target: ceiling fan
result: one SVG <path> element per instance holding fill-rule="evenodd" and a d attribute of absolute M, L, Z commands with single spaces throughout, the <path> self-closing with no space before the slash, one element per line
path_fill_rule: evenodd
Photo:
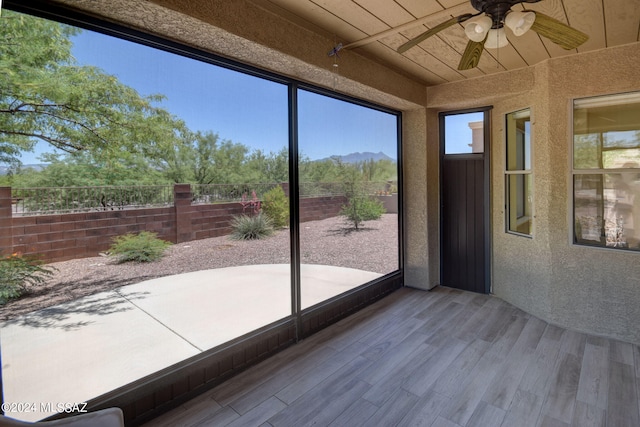
<path fill-rule="evenodd" d="M 512 6 L 522 3 L 535 3 L 541 0 L 470 0 L 471 4 L 479 13 L 473 14 L 468 13 L 446 20 L 402 45 L 397 49 L 397 53 L 402 53 L 441 31 L 456 24 L 464 24 L 465 33 L 469 39 L 457 70 L 467 70 L 477 66 L 484 48 L 497 48 L 506 46 L 508 43 L 504 28 L 506 26 L 512 31 L 515 36 L 520 36 L 530 29 L 547 38 L 567 50 L 574 49 L 589 39 L 587 35 L 555 19 L 541 13 L 527 10 L 521 11 L 511 11 Z"/>

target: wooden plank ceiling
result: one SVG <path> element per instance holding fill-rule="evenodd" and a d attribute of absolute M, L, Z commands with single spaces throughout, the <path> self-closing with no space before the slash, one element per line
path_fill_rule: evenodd
<path fill-rule="evenodd" d="M 546 14 L 587 34 L 590 39 L 577 49 L 567 51 L 531 30 L 520 37 L 516 37 L 507 29 L 508 46 L 498 49 L 485 49 L 477 68 L 464 71 L 456 70 L 467 43 L 463 25 L 457 24 L 441 32 L 402 54 L 395 52 L 398 46 L 447 19 L 466 13 L 477 13 L 468 0 L 256 0 L 258 4 L 267 5 L 270 10 L 309 28 L 333 37 L 339 43 L 346 45 L 380 33 L 384 36 L 375 41 L 356 47 L 350 47 L 428 85 L 433 85 L 531 66 L 545 59 L 632 43 L 638 43 L 640 39 L 640 0 L 543 0 L 537 3 L 515 5 L 512 10 L 533 10 Z"/>

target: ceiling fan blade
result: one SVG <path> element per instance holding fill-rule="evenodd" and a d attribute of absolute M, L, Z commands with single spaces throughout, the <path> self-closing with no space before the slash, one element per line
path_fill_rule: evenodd
<path fill-rule="evenodd" d="M 397 48 L 397 52 L 402 54 L 403 53 L 430 37 L 443 30 L 458 23 L 464 22 L 474 15 L 469 14 L 465 14 L 457 17 L 452 18 L 439 24 L 416 37 Z"/>
<path fill-rule="evenodd" d="M 478 65 L 481 55 L 484 49 L 486 39 L 480 42 L 475 42 L 470 39 L 468 43 L 458 66 L 458 70 L 468 70 L 474 68 Z"/>
<path fill-rule="evenodd" d="M 571 50 L 576 48 L 588 40 L 588 36 L 585 34 L 555 19 L 541 13 L 534 11 L 536 17 L 531 29 L 567 50 Z"/>

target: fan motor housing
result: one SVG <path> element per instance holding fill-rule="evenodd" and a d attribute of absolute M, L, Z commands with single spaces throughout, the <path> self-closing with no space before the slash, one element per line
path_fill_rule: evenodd
<path fill-rule="evenodd" d="M 492 18 L 493 23 L 492 28 L 501 28 L 504 23 L 504 19 L 506 15 L 514 5 L 521 3 L 535 3 L 541 0 L 470 0 L 473 7 L 480 12 L 486 14 Z"/>

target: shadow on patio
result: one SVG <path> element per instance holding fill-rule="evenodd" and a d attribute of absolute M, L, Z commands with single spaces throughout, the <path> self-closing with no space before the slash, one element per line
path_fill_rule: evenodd
<path fill-rule="evenodd" d="M 49 403 L 86 401 L 290 315 L 290 264 L 268 264 L 214 269 L 158 278 L 96 294 L 30 313 L 0 324 L 2 346 L 4 401 Z M 382 274 L 348 268 L 303 264 L 301 268 L 302 298 L 303 309 L 378 278 Z M 51 413 L 6 414 L 27 420 L 39 420 Z"/>

